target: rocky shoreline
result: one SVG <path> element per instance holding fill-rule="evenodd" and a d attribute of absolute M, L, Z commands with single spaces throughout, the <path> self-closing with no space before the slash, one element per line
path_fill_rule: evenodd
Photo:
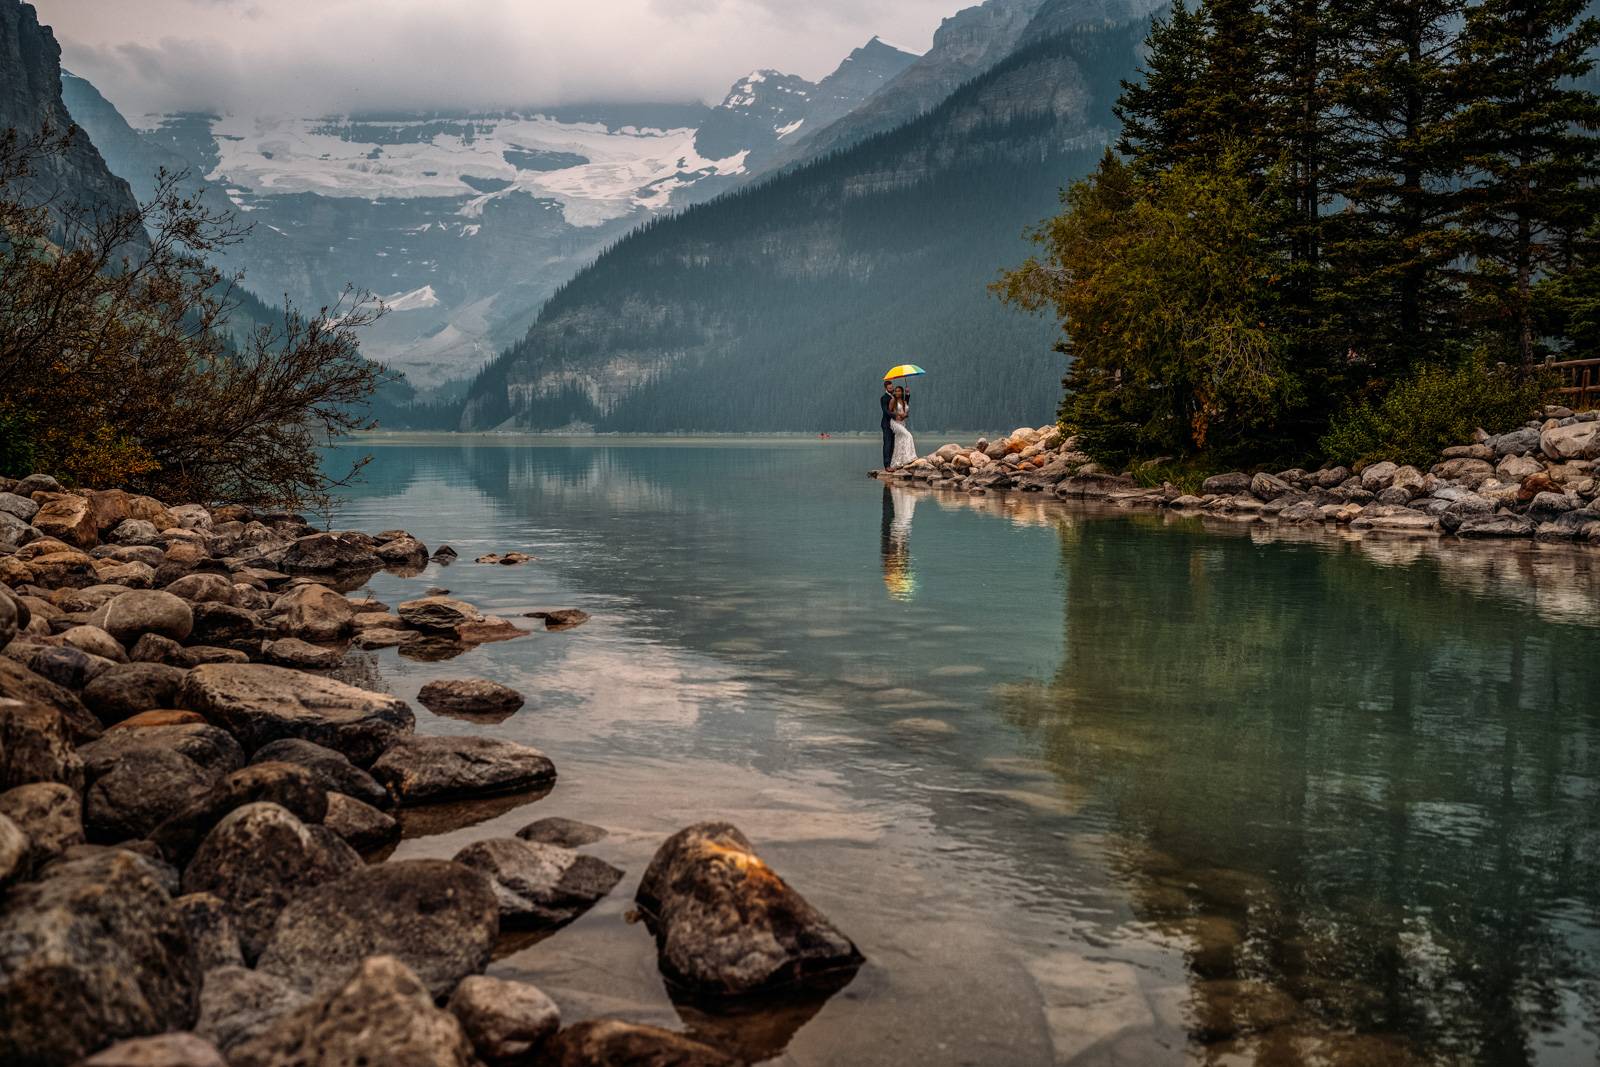
<path fill-rule="evenodd" d="M 448 546 L 433 552 L 406 532 L 316 531 L 298 514 L 161 502 L 118 490 L 70 492 L 45 475 L 0 480 L 0 1062 L 22 1066 L 183 1067 L 319 1065 L 738 1064 L 736 1056 L 671 1031 L 611 1018 L 563 1023 L 555 1003 L 535 986 L 483 974 L 501 938 L 560 928 L 613 891 L 626 873 L 581 850 L 607 831 L 568 819 L 537 819 L 512 837 L 472 840 L 450 860 L 386 860 L 411 818 L 423 825 L 440 802 L 541 795 L 557 785 L 556 764 L 541 750 L 488 736 L 419 735 L 408 703 L 339 678 L 348 648 L 392 648 L 424 662 L 531 632 L 434 589 L 396 606 L 345 596 L 380 569 L 411 577 L 457 556 Z M 669 837 L 644 872 L 634 896 L 672 993 L 711 1012 L 838 987 L 864 962 L 859 949 L 758 857 L 754 845 L 729 823 L 701 823 Z M 486 679 L 437 679 L 423 686 L 419 701 L 440 714 L 491 724 L 519 712 L 523 694 Z M 530 613 L 547 630 L 570 630 L 587 620 L 580 610 Z M 514 551 L 478 558 L 484 564 L 520 566 L 532 557 Z"/>
<path fill-rule="evenodd" d="M 1235 520 L 1477 540 L 1519 540 L 1600 545 L 1600 411 L 1577 413 L 1553 406 L 1539 419 L 1497 435 L 1478 430 L 1472 442 L 1448 448 L 1428 470 L 1381 460 L 1352 469 L 1336 466 L 1316 471 L 1234 472 L 1208 477 L 1196 494 L 1167 482 L 1152 486 L 1135 470 L 1114 472 L 1097 463 L 1058 427 L 1020 428 L 1003 438 L 966 445 L 950 443 L 898 470 L 870 472 L 874 478 L 980 495 L 1007 491 L 1047 494 L 1065 500 L 1091 500 L 1128 508 L 1162 508 Z"/>

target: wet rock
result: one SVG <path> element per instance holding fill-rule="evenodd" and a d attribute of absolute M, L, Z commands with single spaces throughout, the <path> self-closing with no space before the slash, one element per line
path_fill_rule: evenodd
<path fill-rule="evenodd" d="M 390 953 L 415 970 L 435 998 L 447 995 L 465 975 L 482 972 L 498 933 L 498 909 L 487 879 L 480 873 L 456 863 L 433 860 L 410 860 L 365 867 L 301 893 L 285 908 L 258 963 L 258 970 L 282 976 L 306 991 L 335 987 L 360 959 Z"/>
<path fill-rule="evenodd" d="M 0 814 L 10 819 L 27 838 L 27 868 L 36 871 L 71 847 L 85 842 L 81 804 L 77 790 L 58 782 L 35 782 L 10 789 L 0 794 Z"/>
<path fill-rule="evenodd" d="M 402 805 L 530 789 L 551 783 L 557 775 L 553 764 L 541 751 L 513 742 L 488 737 L 451 737 L 407 735 L 399 738 L 372 764 L 371 773 Z"/>
<path fill-rule="evenodd" d="M 667 1030 L 610 1019 L 584 1021 L 565 1028 L 546 1044 L 540 1063 L 555 1067 L 611 1067 L 624 1064 L 654 1067 L 742 1067 L 742 1062 L 704 1044 Z"/>
<path fill-rule="evenodd" d="M 382 610 L 375 611 L 358 611 L 352 619 L 352 626 L 357 631 L 377 629 L 387 629 L 406 630 L 406 625 L 399 616 Z"/>
<path fill-rule="evenodd" d="M 194 623 L 193 611 L 189 603 L 170 593 L 159 590 L 129 590 L 108 601 L 97 618 L 98 624 L 120 643 L 131 646 L 143 633 L 154 633 L 181 642 L 190 636 Z"/>
<path fill-rule="evenodd" d="M 97 740 L 78 749 L 90 781 L 112 770 L 127 753 L 136 749 L 159 748 L 178 752 L 204 769 L 213 782 L 244 766 L 244 754 L 238 743 L 225 731 L 206 723 L 185 723 L 108 730 Z"/>
<path fill-rule="evenodd" d="M 503 719 L 523 707 L 524 697 L 516 690 L 487 679 L 470 678 L 435 680 L 424 684 L 418 695 L 419 702 L 435 713 L 493 717 Z"/>
<path fill-rule="evenodd" d="M 377 555 L 387 566 L 422 566 L 428 561 L 428 550 L 422 542 L 410 536 L 404 536 L 380 544 L 376 550 Z"/>
<path fill-rule="evenodd" d="M 442 545 L 432 553 L 431 559 L 436 562 L 447 564 L 458 558 L 458 552 L 448 545 Z"/>
<path fill-rule="evenodd" d="M 177 579 L 166 586 L 164 591 L 192 603 L 207 602 L 229 604 L 234 600 L 233 583 L 227 576 L 208 573 L 188 574 Z"/>
<path fill-rule="evenodd" d="M 383 561 L 368 545 L 347 535 L 331 533 L 319 533 L 295 539 L 284 552 L 279 564 L 281 569 L 290 573 L 321 573 L 344 574 L 382 569 Z"/>
<path fill-rule="evenodd" d="M 484 614 L 470 604 L 444 597 L 426 597 L 420 599 L 401 603 L 396 611 L 406 623 L 420 630 L 436 632 L 454 632 L 459 626 L 480 623 L 485 620 Z"/>
<path fill-rule="evenodd" d="M 393 955 L 363 959 L 351 974 L 347 967 L 340 984 L 318 1000 L 282 1018 L 258 1035 L 235 1045 L 228 1056 L 232 1067 L 423 1067 L 477 1067 L 472 1048 L 456 1016 L 435 1006 L 429 987 Z"/>
<path fill-rule="evenodd" d="M 81 792 L 85 782 L 84 762 L 74 749 L 73 736 L 61 714 L 53 708 L 37 704 L 0 698 L 0 789 L 6 790 L 36 782 L 59 782 L 76 792 Z"/>
<path fill-rule="evenodd" d="M 1533 522 L 1524 516 L 1512 515 L 1475 514 L 1464 517 L 1456 529 L 1456 535 L 1463 538 L 1483 539 L 1528 538 L 1532 536 L 1535 528 Z"/>
<path fill-rule="evenodd" d="M 98 544 L 98 530 L 88 498 L 72 494 L 64 494 L 44 502 L 30 523 L 44 535 L 56 538 L 69 545 L 79 548 L 91 548 Z"/>
<path fill-rule="evenodd" d="M 267 665 L 224 665 L 204 665 L 191 671 L 180 695 L 181 704 L 226 727 L 251 752 L 274 740 L 295 736 L 341 752 L 358 765 L 368 765 L 383 751 L 414 728 L 414 714 L 404 702 L 391 696 L 369 692 L 331 679 Z"/>
<path fill-rule="evenodd" d="M 524 840 L 570 848 L 576 848 L 597 842 L 607 836 L 607 830 L 594 825 L 562 817 L 547 817 L 539 819 L 518 831 L 515 836 Z"/>
<path fill-rule="evenodd" d="M 262 656 L 266 662 L 279 666 L 305 670 L 324 670 L 336 668 L 344 661 L 344 655 L 341 649 L 316 645 L 289 636 L 263 645 Z"/>
<path fill-rule="evenodd" d="M 181 915 L 189 935 L 191 947 L 199 972 L 203 975 L 216 968 L 226 966 L 241 966 L 243 962 L 240 940 L 227 906 L 222 900 L 212 893 L 186 893 L 174 899 L 174 905 Z"/>
<path fill-rule="evenodd" d="M 483 872 L 491 881 L 499 908 L 502 928 L 556 926 L 572 921 L 609 893 L 624 872 L 594 857 L 582 855 L 568 848 L 512 838 L 498 838 L 474 842 L 456 854 L 455 861 Z"/>
<path fill-rule="evenodd" d="M 560 1012 L 555 1003 L 536 987 L 530 984 L 484 976 L 469 976 L 460 982 L 449 1001 L 449 1009 L 458 1019 L 478 1056 L 489 1064 L 499 1064 L 526 1058 L 559 1030 Z"/>
<path fill-rule="evenodd" d="M 340 793 L 379 807 L 389 807 L 393 800 L 386 789 L 365 771 L 357 767 L 339 752 L 302 739 L 292 738 L 272 742 L 256 751 L 253 762 L 275 761 L 297 765 L 305 769 L 322 788 L 331 793 Z"/>
<path fill-rule="evenodd" d="M 121 1041 L 81 1062 L 81 1067 L 228 1067 L 218 1050 L 209 1042 L 191 1033 L 170 1033 Z"/>
<path fill-rule="evenodd" d="M 313 641 L 334 641 L 351 633 L 354 614 L 348 601 L 340 594 L 322 585 L 309 584 L 294 588 L 280 596 L 276 604 L 280 632 L 291 636 Z"/>
<path fill-rule="evenodd" d="M 176 707 L 179 692 L 188 673 L 183 669 L 159 663 L 140 662 L 120 664 L 97 675 L 83 691 L 83 701 L 103 724 L 112 724 L 147 710 Z"/>
<path fill-rule="evenodd" d="M 545 622 L 547 630 L 561 631 L 574 628 L 581 625 L 589 620 L 591 616 L 586 612 L 580 609 L 558 609 L 554 610 L 530 612 L 529 617 L 541 619 Z"/>
<path fill-rule="evenodd" d="M 352 642 L 358 649 L 371 650 L 399 646 L 409 639 L 418 635 L 411 631 L 385 628 L 375 628 L 359 631 Z"/>
<path fill-rule="evenodd" d="M 182 886 L 185 893 L 209 893 L 224 901 L 235 921 L 245 959 L 254 960 L 265 946 L 280 913 L 292 899 L 362 866 L 360 856 L 344 841 L 320 826 L 308 826 L 281 806 L 270 803 L 250 803 L 231 811 L 206 835 L 184 872 Z"/>
<path fill-rule="evenodd" d="M 327 792 L 309 771 L 292 763 L 262 762 L 234 771 L 223 777 L 200 798 L 171 816 L 151 832 L 150 839 L 170 861 L 184 864 L 216 825 L 235 810 L 249 804 L 270 803 L 283 808 L 302 821 L 314 824 L 322 822 L 327 812 Z"/>
<path fill-rule="evenodd" d="M 194 1022 L 199 978 L 182 918 L 150 862 L 124 850 L 106 849 L 49 864 L 37 881 L 20 884 L 0 899 L 0 1033 L 0 1063 L 50 1067 L 70 1064 L 118 1039 L 188 1028 Z"/>
<path fill-rule="evenodd" d="M 694 825 L 670 837 L 653 857 L 635 896 L 656 936 L 661 970 L 671 980 L 702 996 L 729 997 L 796 983 L 837 980 L 853 973 L 863 959 L 856 946 L 758 857 L 747 839 L 732 824 L 713 822 Z"/>
<path fill-rule="evenodd" d="M 100 722 L 83 704 L 75 694 L 57 683 L 31 670 L 13 656 L 19 649 L 14 642 L 0 658 L 0 698 L 46 707 L 57 712 L 73 744 L 97 738 L 103 730 Z M 70 650 L 75 654 L 83 655 L 76 650 Z"/>
<path fill-rule="evenodd" d="M 214 782 L 211 775 L 189 758 L 174 750 L 155 747 L 139 747 L 124 752 L 113 767 L 95 780 L 86 793 L 84 809 L 86 835 L 94 842 L 112 843 L 145 837 L 165 820 L 183 810 L 206 793 Z"/>
<path fill-rule="evenodd" d="M 328 793 L 328 809 L 323 823 L 324 827 L 341 838 L 356 851 L 364 855 L 391 845 L 400 839 L 401 827 L 394 818 L 375 807 L 343 793 Z"/>
<path fill-rule="evenodd" d="M 407 631 L 399 646 L 399 653 L 402 657 L 423 662 L 438 662 L 450 659 L 469 651 L 473 647 L 453 634 Z M 384 630 L 374 630 L 367 634 L 380 634 L 388 632 Z"/>
<path fill-rule="evenodd" d="M 310 1002 L 310 997 L 279 977 L 250 970 L 238 965 L 227 965 L 206 972 L 200 995 L 199 1017 L 194 1029 L 229 1055 L 235 1047 L 264 1033 L 280 1018 L 300 1009 Z"/>

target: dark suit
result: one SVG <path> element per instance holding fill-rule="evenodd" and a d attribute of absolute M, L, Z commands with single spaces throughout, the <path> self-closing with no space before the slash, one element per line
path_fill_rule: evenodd
<path fill-rule="evenodd" d="M 880 396 L 880 404 L 882 412 L 881 427 L 883 442 L 883 468 L 888 469 L 892 458 L 894 447 L 894 437 L 891 427 L 891 411 L 892 397 L 886 389 Z"/>

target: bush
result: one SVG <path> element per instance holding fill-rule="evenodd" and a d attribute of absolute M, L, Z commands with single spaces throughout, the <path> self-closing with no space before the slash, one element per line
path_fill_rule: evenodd
<path fill-rule="evenodd" d="M 24 477 L 35 469 L 37 459 L 33 439 L 34 429 L 29 419 L 19 413 L 9 412 L 0 409 L 0 476 Z"/>
<path fill-rule="evenodd" d="M 7 466 L 41 469 L 84 487 L 120 486 L 177 501 L 302 505 L 318 503 L 340 481 L 322 471 L 320 447 L 329 438 L 368 425 L 359 407 L 385 375 L 381 367 L 361 357 L 356 333 L 383 310 L 357 293 L 309 317 L 287 306 L 278 322 L 236 327 L 235 278 L 224 277 L 206 259 L 243 236 L 231 217 L 182 194 L 181 176 L 161 174 L 153 201 L 134 210 L 112 213 L 29 202 L 29 174 L 48 168 L 64 143 L 48 131 L 26 140 L 10 130 L 0 135 L 0 420 L 23 445 L 1 445 Z"/>
<path fill-rule="evenodd" d="M 1394 384 L 1380 399 L 1349 405 L 1335 417 L 1321 444 L 1330 461 L 1349 464 L 1383 460 L 1425 468 L 1435 462 L 1443 448 L 1468 442 L 1477 427 L 1499 433 L 1526 422 L 1549 397 L 1553 383 L 1541 374 L 1524 378 L 1518 370 L 1504 365 L 1490 366 L 1482 356 L 1474 356 L 1452 367 L 1424 366 Z"/>

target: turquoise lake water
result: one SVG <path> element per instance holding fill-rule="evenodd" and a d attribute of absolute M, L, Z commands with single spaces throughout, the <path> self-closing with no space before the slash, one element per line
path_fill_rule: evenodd
<path fill-rule="evenodd" d="M 440 439 L 341 447 L 335 463 L 369 451 L 375 458 L 335 515 L 335 525 L 374 531 L 400 526 L 462 558 L 411 577 L 380 573 L 366 587 L 391 605 L 436 584 L 496 615 L 578 606 L 594 616 L 583 627 L 479 647 L 442 663 L 352 652 L 361 678 L 413 701 L 422 732 L 486 733 L 540 746 L 561 775 L 550 795 L 415 812 L 396 856 L 440 856 L 552 814 L 595 822 L 611 831 L 592 851 L 628 871 L 612 895 L 580 920 L 537 943 L 507 939 L 490 971 L 538 983 L 572 1020 L 606 1014 L 685 1030 L 751 1059 L 787 1064 L 1595 1064 L 1600 1043 L 1600 553 L 1547 546 L 1442 546 L 1433 540 L 1365 539 L 1076 507 L 1028 496 L 980 498 L 888 489 L 864 477 L 879 447 L 872 441 Z M 737 823 L 772 866 L 857 942 L 869 961 L 846 988 L 826 1000 L 762 1006 L 729 1018 L 674 1004 L 658 975 L 651 936 L 628 915 L 633 891 L 657 845 L 680 827 L 712 817 Z M 524 691 L 528 706 L 497 725 L 438 718 L 414 701 L 428 679 L 488 676 Z M 473 564 L 474 555 L 514 549 L 538 557 L 520 568 Z"/>

